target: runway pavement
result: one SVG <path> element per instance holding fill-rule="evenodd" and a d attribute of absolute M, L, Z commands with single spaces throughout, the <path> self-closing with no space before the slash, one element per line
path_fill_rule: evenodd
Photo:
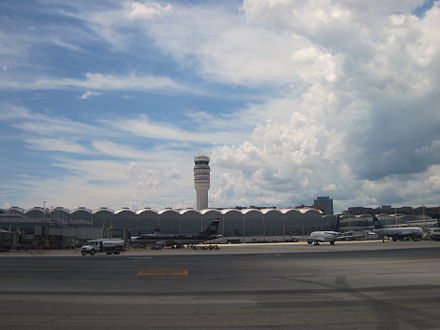
<path fill-rule="evenodd" d="M 292 244 L 229 246 L 217 251 L 172 250 L 152 251 L 130 251 L 119 256 L 96 255 L 83 257 L 76 255 L 74 251 L 3 254 L 0 259 L 0 329 L 47 329 L 51 328 L 76 329 L 116 329 L 137 328 L 160 329 L 256 329 L 318 329 L 439 329 L 440 322 L 440 242 L 377 242 L 360 243 L 341 242 L 334 245 L 308 246 L 302 243 Z"/>

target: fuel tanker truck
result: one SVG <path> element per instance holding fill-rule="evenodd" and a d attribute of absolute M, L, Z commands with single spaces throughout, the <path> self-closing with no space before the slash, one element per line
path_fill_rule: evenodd
<path fill-rule="evenodd" d="M 90 240 L 85 243 L 81 248 L 81 253 L 83 256 L 88 254 L 93 255 L 97 253 L 105 253 L 109 255 L 113 253 L 114 255 L 118 254 L 125 249 L 125 241 L 121 239 L 97 239 L 95 240 Z"/>

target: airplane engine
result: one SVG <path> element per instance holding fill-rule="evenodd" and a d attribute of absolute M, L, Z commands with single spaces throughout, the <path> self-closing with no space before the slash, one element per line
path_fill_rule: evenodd
<path fill-rule="evenodd" d="M 312 244 L 313 243 L 313 239 L 308 239 L 307 242 L 308 244 Z"/>

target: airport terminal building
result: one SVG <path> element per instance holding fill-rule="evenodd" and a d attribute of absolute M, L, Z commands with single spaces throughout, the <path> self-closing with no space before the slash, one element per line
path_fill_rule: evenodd
<path fill-rule="evenodd" d="M 126 239 L 141 234 L 149 234 L 159 230 L 160 234 L 195 234 L 204 230 L 214 218 L 221 218 L 218 234 L 226 239 L 239 238 L 243 241 L 262 240 L 286 240 L 295 236 L 309 235 L 312 231 L 321 230 L 339 230 L 346 233 L 373 229 L 371 214 L 361 214 L 355 215 L 343 214 L 339 216 L 333 215 L 326 215 L 320 210 L 308 207 L 283 209 L 269 208 L 260 209 L 256 208 L 206 209 L 201 210 L 191 209 L 168 209 L 157 210 L 146 208 L 137 211 L 126 208 L 115 210 L 104 207 L 94 210 L 83 207 L 71 210 L 61 207 L 50 209 L 35 207 L 27 210 L 17 207 L 13 207 L 6 209 L 0 209 L 0 230 L 17 233 L 17 244 L 27 248 L 64 248 L 88 239 L 105 238 L 122 238 Z M 438 220 L 431 218 L 423 221 L 420 215 L 396 214 L 390 214 L 383 213 L 377 215 L 384 226 L 404 226 L 411 225 L 424 226 L 436 226 Z"/>
<path fill-rule="evenodd" d="M 8 209 L 0 209 L 0 228 L 20 233 L 20 241 L 25 245 L 40 247 L 46 245 L 50 247 L 64 247 L 74 241 L 105 237 L 119 237 L 127 239 L 131 236 L 142 234 L 151 233 L 159 229 L 161 234 L 194 234 L 203 231 L 214 218 L 221 218 L 218 234 L 227 237 L 260 237 L 306 235 L 315 230 L 333 229 L 336 225 L 337 216 L 329 215 L 323 215 L 321 211 L 313 208 L 289 209 L 205 209 L 201 210 L 191 209 L 171 209 L 155 210 L 148 208 L 135 211 L 128 208 L 114 210 L 107 208 L 92 210 L 82 207 L 72 210 L 59 207 L 50 210 L 38 207 L 25 210 L 18 207 L 12 207 Z"/>

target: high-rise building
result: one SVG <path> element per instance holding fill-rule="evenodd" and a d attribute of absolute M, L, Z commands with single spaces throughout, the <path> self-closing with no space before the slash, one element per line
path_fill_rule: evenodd
<path fill-rule="evenodd" d="M 197 206 L 197 210 L 208 209 L 208 191 L 210 187 L 210 170 L 209 163 L 210 159 L 206 156 L 202 155 L 194 158 L 195 165 L 194 168 L 194 186 L 196 190 Z"/>
<path fill-rule="evenodd" d="M 333 200 L 328 197 L 330 196 L 320 196 L 322 197 L 317 197 L 314 201 L 313 207 L 318 209 L 322 210 L 324 214 L 334 215 L 333 206 Z"/>

